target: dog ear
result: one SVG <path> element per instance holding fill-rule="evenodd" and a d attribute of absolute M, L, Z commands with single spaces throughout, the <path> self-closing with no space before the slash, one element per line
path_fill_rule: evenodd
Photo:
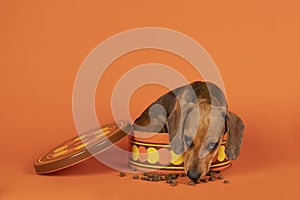
<path fill-rule="evenodd" d="M 166 125 L 169 133 L 169 137 L 171 148 L 176 154 L 182 154 L 184 151 L 184 143 L 183 139 L 184 131 L 196 131 L 198 126 L 199 121 L 198 116 L 199 118 L 199 106 L 197 98 L 195 97 L 195 93 L 189 89 L 187 89 L 177 96 L 175 105 L 173 109 L 168 116 Z M 205 101 L 207 100 L 202 100 Z"/>
<path fill-rule="evenodd" d="M 180 106 L 178 101 L 176 101 L 176 103 L 167 120 L 166 126 L 167 126 L 171 148 L 176 154 L 181 154 L 184 152 L 183 133 L 182 128 L 180 125 L 181 118 L 182 118 Z"/>
<path fill-rule="evenodd" d="M 240 117 L 233 113 L 229 111 L 228 111 L 226 115 L 226 127 L 228 136 L 227 137 L 225 151 L 226 155 L 230 160 L 234 160 L 238 157 L 240 150 L 240 148 L 244 131 L 244 125 Z"/>

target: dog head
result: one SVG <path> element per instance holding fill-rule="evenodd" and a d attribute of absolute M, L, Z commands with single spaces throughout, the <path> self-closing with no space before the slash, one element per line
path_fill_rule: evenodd
<path fill-rule="evenodd" d="M 227 106 L 219 106 L 213 105 L 206 100 L 208 99 L 191 99 L 191 96 L 188 91 L 180 94 L 174 107 L 174 108 L 168 117 L 166 125 L 168 129 L 171 147 L 174 152 L 178 154 L 184 153 L 184 158 L 185 170 L 189 178 L 195 181 L 200 178 L 206 175 L 210 168 L 212 160 L 216 155 L 224 135 L 227 131 L 228 135 L 225 150 L 226 155 L 229 159 L 233 160 L 238 157 L 243 134 L 244 126 L 242 120 L 235 114 L 227 110 Z"/>

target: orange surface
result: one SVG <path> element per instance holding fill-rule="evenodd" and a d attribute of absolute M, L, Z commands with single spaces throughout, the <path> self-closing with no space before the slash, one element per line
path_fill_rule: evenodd
<path fill-rule="evenodd" d="M 298 148 L 300 138 L 299 129 L 300 108 L 299 79 L 300 53 L 299 0 L 277 1 L 255 1 L 245 2 L 236 0 L 232 1 L 194 1 L 183 3 L 179 1 L 35 1 L 1 1 L 0 12 L 0 40 L 1 130 L 0 199 L 167 199 L 187 199 L 198 198 L 223 199 L 297 199 L 300 194 L 299 171 L 300 166 Z M 234 162 L 233 167 L 223 174 L 232 182 L 226 186 L 218 182 L 192 187 L 186 185 L 187 180 L 182 180 L 176 188 L 163 183 L 156 183 L 133 180 L 128 176 L 123 178 L 118 177 L 116 171 L 105 166 L 93 159 L 51 176 L 40 176 L 35 174 L 32 164 L 35 159 L 58 144 L 76 135 L 72 114 L 72 90 L 77 71 L 83 60 L 96 45 L 113 34 L 129 29 L 143 26 L 156 26 L 174 29 L 190 36 L 204 46 L 218 66 L 225 84 L 230 108 L 242 117 L 246 125 L 245 136 L 240 157 Z M 126 55 L 115 61 L 107 72 L 109 77 L 100 82 L 96 107 L 100 121 L 108 123 L 113 121 L 109 104 L 112 87 L 117 79 L 130 68 L 138 64 L 153 62 L 168 64 L 184 73 L 190 81 L 198 79 L 185 61 L 168 53 L 148 50 L 143 53 L 139 51 Z M 133 96 L 130 102 L 130 111 L 133 118 L 139 115 L 143 108 L 166 90 L 154 85 L 140 88 Z"/>

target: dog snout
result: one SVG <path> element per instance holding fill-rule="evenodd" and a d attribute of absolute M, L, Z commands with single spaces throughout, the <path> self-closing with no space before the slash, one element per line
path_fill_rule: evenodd
<path fill-rule="evenodd" d="M 187 175 L 191 180 L 196 181 L 200 178 L 201 174 L 201 173 L 198 172 L 188 171 Z"/>

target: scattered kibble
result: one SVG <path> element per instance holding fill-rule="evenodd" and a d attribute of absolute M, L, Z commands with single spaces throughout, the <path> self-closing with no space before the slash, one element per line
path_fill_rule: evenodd
<path fill-rule="evenodd" d="M 174 180 L 171 180 L 171 186 L 176 186 L 177 184 L 178 183 Z"/>
<path fill-rule="evenodd" d="M 195 186 L 196 185 L 194 181 L 191 181 L 187 184 L 190 186 Z"/>
<path fill-rule="evenodd" d="M 177 178 L 177 174 L 172 174 L 172 178 L 175 179 Z"/>
<path fill-rule="evenodd" d="M 125 173 L 124 172 L 120 172 L 119 175 L 120 177 L 124 177 L 125 175 Z"/>
<path fill-rule="evenodd" d="M 215 174 L 215 172 L 214 171 L 210 171 L 205 175 L 210 176 L 214 176 Z"/>
<path fill-rule="evenodd" d="M 134 175 L 133 178 L 134 179 L 139 179 L 139 176 L 138 175 Z"/>
<path fill-rule="evenodd" d="M 163 175 L 156 173 L 143 173 L 143 175 L 141 175 L 141 177 L 138 175 L 133 175 L 132 178 L 134 179 L 138 179 L 148 181 L 153 181 L 155 182 L 164 181 L 172 186 L 176 186 L 177 184 L 176 178 L 188 176 L 184 173 L 180 173 L 178 174 L 172 173 L 174 174 L 167 174 Z M 215 181 L 216 179 L 220 180 L 224 179 L 223 177 L 220 173 L 220 171 L 209 171 L 207 174 L 207 176 L 197 180 L 198 181 L 189 181 L 188 184 L 190 186 L 194 186 L 198 183 L 204 182 L 202 183 L 207 183 L 210 181 Z M 119 172 L 119 176 L 122 177 L 126 176 L 127 175 L 123 172 Z M 230 183 L 229 180 L 224 180 L 223 182 L 224 184 L 228 184 Z M 220 175 L 215 175 L 215 174 L 219 174 Z"/>

